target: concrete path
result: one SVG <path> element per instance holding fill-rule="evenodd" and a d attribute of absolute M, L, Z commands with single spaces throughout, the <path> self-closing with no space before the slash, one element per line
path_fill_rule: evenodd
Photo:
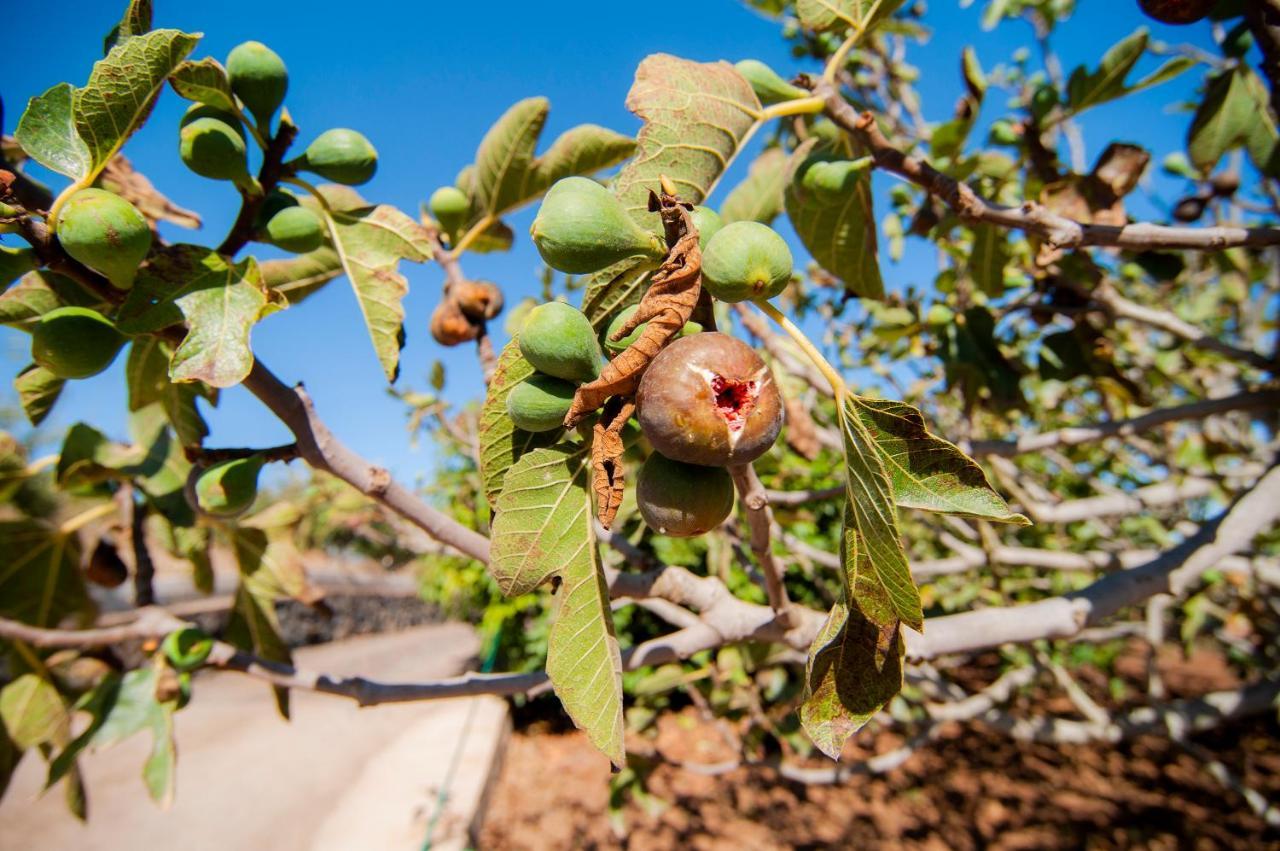
<path fill-rule="evenodd" d="M 436 820 L 433 849 L 464 848 L 499 759 L 509 726 L 505 702 L 494 698 L 463 699 L 360 708 L 341 698 L 294 692 L 291 723 L 278 718 L 268 686 L 238 673 L 210 672 L 196 677 L 194 701 L 176 716 L 178 763 L 176 802 L 163 812 L 148 799 L 139 774 L 150 744 L 145 734 L 81 760 L 89 796 L 89 822 L 84 826 L 67 814 L 58 789 L 37 800 L 46 767 L 40 758 L 26 755 L 0 807 L 0 851 L 73 850 L 80 851 L 202 851 L 346 849 L 421 849 L 443 783 L 451 776 L 447 808 Z M 461 673 L 477 653 L 477 638 L 469 626 L 446 623 L 387 635 L 364 636 L 296 651 L 298 666 L 339 674 L 359 674 L 388 681 L 438 678 Z"/>

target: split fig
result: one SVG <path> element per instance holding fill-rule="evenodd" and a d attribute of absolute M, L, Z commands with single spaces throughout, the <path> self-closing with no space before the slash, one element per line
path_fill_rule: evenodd
<path fill-rule="evenodd" d="M 666 246 L 656 234 L 646 231 L 634 222 L 613 193 L 595 181 L 584 177 L 569 177 L 556 182 L 546 194 L 531 228 L 531 235 L 543 260 L 554 269 L 573 274 L 592 273 L 629 257 L 644 256 L 656 260 L 665 256 Z"/>
<path fill-rule="evenodd" d="M 477 338 L 479 334 L 479 326 L 468 318 L 454 300 L 446 298 L 437 305 L 431 317 L 430 328 L 433 338 L 443 346 L 454 346 Z"/>
<path fill-rule="evenodd" d="M 248 41 L 237 46 L 229 54 L 227 60 L 227 72 L 233 92 L 244 104 L 260 125 L 265 126 L 269 124 L 273 115 L 283 102 L 288 88 L 288 75 L 286 67 L 281 57 L 265 45 L 256 41 Z"/>
<path fill-rule="evenodd" d="M 578 383 L 594 380 L 599 374 L 602 357 L 595 333 L 590 322 L 582 312 L 563 302 L 548 302 L 531 310 L 520 330 L 519 347 L 526 360 L 537 370 L 554 377 Z"/>
<path fill-rule="evenodd" d="M 636 494 L 637 503 L 645 523 L 659 533 L 674 537 L 690 537 L 704 534 L 720 525 L 729 515 L 734 505 L 734 485 L 728 472 L 721 468 L 694 465 L 672 460 L 654 451 L 639 471 Z"/>
<path fill-rule="evenodd" d="M 740 221 L 727 225 L 711 238 L 703 255 L 703 283 L 712 296 L 722 301 L 731 302 L 771 298 L 782 292 L 790 281 L 792 270 L 792 255 L 784 239 L 767 225 L 752 221 Z"/>
<path fill-rule="evenodd" d="M 717 211 L 705 206 L 695 206 L 691 212 L 693 223 L 699 234 L 699 243 L 700 249 L 705 250 L 708 242 L 712 236 L 724 227 L 724 223 Z"/>
<path fill-rule="evenodd" d="M 446 234 L 454 235 L 465 222 L 470 209 L 470 202 L 465 193 L 453 186 L 441 186 L 430 196 L 429 205 L 432 215 L 439 223 L 441 228 Z"/>
<path fill-rule="evenodd" d="M 62 379 L 82 379 L 98 374 L 106 370 L 116 358 L 125 340 L 109 319 L 92 309 L 80 307 L 58 307 L 44 314 L 32 331 L 32 358 L 37 364 Z"/>
<path fill-rule="evenodd" d="M 151 248 L 153 235 L 145 217 L 127 200 L 106 190 L 89 188 L 74 193 L 61 208 L 57 220 L 57 239 L 71 257 L 107 278 L 116 289 L 129 289 L 132 285 L 139 266 Z"/>
<path fill-rule="evenodd" d="M 337 183 L 348 185 L 361 185 L 373 178 L 377 168 L 377 152 L 366 137 L 356 131 L 343 128 L 336 128 L 325 131 L 310 144 L 296 165 Z"/>
<path fill-rule="evenodd" d="M 645 371 L 636 394 L 638 422 L 654 449 L 671 459 L 697 465 L 724 466 L 749 463 L 765 453 L 776 440 L 782 427 L 783 413 L 780 394 L 769 368 L 750 346 L 720 332 L 706 332 L 675 340 L 662 350 Z"/>
<path fill-rule="evenodd" d="M 514 424 L 520 429 L 530 432 L 545 432 L 560 428 L 571 407 L 576 389 L 575 384 L 540 373 L 535 374 L 513 387 L 507 397 L 507 411 Z"/>
<path fill-rule="evenodd" d="M 612 320 L 605 333 L 602 341 L 605 348 L 611 352 L 621 352 L 634 343 L 642 334 L 648 323 L 643 323 L 635 328 L 631 333 L 616 341 L 612 338 L 638 309 L 638 305 L 634 305 L 623 310 Z M 685 325 L 677 337 L 683 337 L 698 333 L 703 330 L 700 323 L 689 321 Z"/>
<path fill-rule="evenodd" d="M 768 105 L 809 96 L 808 92 L 786 81 L 764 62 L 753 59 L 745 59 L 735 63 L 735 68 L 748 81 L 762 105 Z"/>
<path fill-rule="evenodd" d="M 464 314 L 474 322 L 484 322 L 495 318 L 503 310 L 504 300 L 500 288 L 492 282 L 466 280 L 454 285 L 451 290 L 450 295 Z"/>
<path fill-rule="evenodd" d="M 264 227 L 263 240 L 282 249 L 295 253 L 304 253 L 317 249 L 325 240 L 325 226 L 319 216 L 311 210 L 301 206 L 288 206 L 273 215 Z"/>
<path fill-rule="evenodd" d="M 196 174 L 210 179 L 246 182 L 249 178 L 246 146 L 243 137 L 230 125 L 216 118 L 207 117 L 194 120 L 180 130 L 180 156 L 185 165 Z"/>
<path fill-rule="evenodd" d="M 219 518 L 230 519 L 241 515 L 251 507 L 257 496 L 258 477 L 264 463 L 263 457 L 256 455 L 224 461 L 213 465 L 199 474 L 194 488 L 198 510 L 205 514 Z"/>

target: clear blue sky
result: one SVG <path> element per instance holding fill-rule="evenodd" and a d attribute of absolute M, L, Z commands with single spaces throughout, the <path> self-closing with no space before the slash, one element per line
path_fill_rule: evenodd
<path fill-rule="evenodd" d="M 698 60 L 761 58 L 788 75 L 798 69 L 775 24 L 734 0 L 699 0 L 679 5 L 679 23 L 663 24 L 663 4 L 573 2 L 496 4 L 262 0 L 157 1 L 156 25 L 205 33 L 193 56 L 224 58 L 231 47 L 249 38 L 264 41 L 285 58 L 291 77 L 287 106 L 302 129 L 301 144 L 331 126 L 349 126 L 366 134 L 381 152 L 378 175 L 360 191 L 369 199 L 396 205 L 412 215 L 436 186 L 452 182 L 491 122 L 512 102 L 531 95 L 548 96 L 553 107 L 544 140 L 585 121 L 634 134 L 639 123 L 622 105 L 638 62 L 658 51 Z M 256 351 L 286 381 L 304 380 L 336 434 L 410 483 L 431 470 L 430 442 L 410 451 L 404 427 L 404 407 L 389 397 L 350 288 L 340 279 L 314 298 L 257 325 L 253 338 Z M 124 3 L 99 0 L 16 4 L 7 10 L 5 49 L 0 65 L 9 134 L 29 98 L 61 80 L 82 85 Z M 984 2 L 962 9 L 959 0 L 933 0 L 926 21 L 936 33 L 928 47 L 911 49 L 908 59 L 921 69 L 920 91 L 929 120 L 947 119 L 962 88 L 957 70 L 962 47 L 972 43 L 988 70 L 1032 39 L 1029 26 L 1013 22 L 985 34 L 977 25 Z M 207 181 L 188 172 L 177 157 L 177 120 L 186 104 L 167 90 L 147 126 L 124 151 L 163 193 L 204 216 L 203 234 L 167 229 L 169 240 L 217 244 L 233 219 L 238 199 L 229 184 Z M 1155 162 L 1181 146 L 1190 115 L 1163 107 L 1193 97 L 1200 73 L 1195 70 L 1147 97 L 1092 111 L 1085 123 L 1089 162 L 1112 137 L 1135 141 L 1153 150 Z M 410 283 L 401 384 L 422 388 L 432 360 L 442 359 L 448 370 L 450 399 L 463 400 L 483 392 L 472 346 L 444 349 L 433 342 L 426 327 L 442 281 L 438 267 L 403 264 Z M 1143 24 L 1156 38 L 1213 48 L 1208 25 L 1169 28 L 1142 17 L 1135 2 L 1083 1 L 1075 18 L 1060 29 L 1055 44 L 1066 68 L 1096 60 L 1101 50 Z M 80 418 L 123 438 L 125 415 L 123 359 L 96 379 L 70 383 L 44 430 L 56 435 Z M 233 388 L 206 415 L 214 431 L 207 445 L 266 445 L 287 440 L 287 434 L 244 389 Z M 510 218 L 518 239 L 513 252 L 464 258 L 467 274 L 501 282 L 511 304 L 537 291 L 540 262 L 526 235 L 532 209 Z M 890 289 L 931 281 L 935 258 L 925 243 L 911 241 L 903 264 L 884 266 Z M 27 335 L 0 328 L 4 399 L 13 399 L 10 377 L 29 361 Z M 1152 168 L 1146 190 L 1176 187 Z M 721 185 L 730 188 L 745 170 L 745 157 Z M 983 118 L 1000 115 L 999 92 Z M 1148 57 L 1137 70 L 1143 74 L 1159 63 Z M 880 198 L 891 178 L 876 177 Z"/>

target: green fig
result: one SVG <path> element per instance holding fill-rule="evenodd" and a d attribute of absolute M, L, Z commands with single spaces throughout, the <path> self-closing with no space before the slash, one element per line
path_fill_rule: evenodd
<path fill-rule="evenodd" d="M 356 131 L 343 128 L 336 128 L 325 131 L 310 144 L 302 156 L 294 162 L 297 167 L 317 174 L 329 180 L 346 185 L 359 185 L 367 182 L 374 176 L 377 166 L 377 152 L 366 137 Z"/>
<path fill-rule="evenodd" d="M 257 496 L 258 477 L 264 463 L 262 457 L 256 455 L 243 458 L 238 458 L 214 464 L 202 472 L 197 478 L 194 489 L 198 508 L 202 513 L 215 517 L 229 519 L 241 515 L 251 507 Z"/>
<path fill-rule="evenodd" d="M 520 429 L 530 432 L 546 432 L 560 427 L 572 404 L 576 389 L 575 384 L 540 373 L 535 374 L 513 387 L 507 397 L 507 411 L 514 424 Z"/>
<path fill-rule="evenodd" d="M 873 161 L 871 157 L 866 157 L 853 160 L 833 159 L 829 155 L 821 154 L 808 159 L 802 164 L 797 176 L 802 187 L 825 200 L 844 202 L 855 189 L 857 182 L 872 169 Z"/>
<path fill-rule="evenodd" d="M 739 221 L 727 225 L 712 237 L 703 256 L 703 284 L 713 297 L 726 302 L 739 302 L 754 299 L 769 299 L 781 293 L 790 281 L 792 270 L 792 255 L 784 239 L 767 225 L 752 221 Z"/>
<path fill-rule="evenodd" d="M 197 627 L 185 626 L 171 632 L 163 639 L 160 649 L 174 668 L 182 672 L 191 671 L 201 666 L 208 658 L 213 650 L 214 640 L 209 634 Z"/>
<path fill-rule="evenodd" d="M 129 201 L 103 189 L 89 188 L 74 193 L 61 208 L 56 223 L 58 241 L 71 257 L 107 278 L 118 290 L 132 287 L 139 265 L 146 257 L 152 244 L 152 232 L 145 218 Z"/>
<path fill-rule="evenodd" d="M 674 537 L 690 537 L 703 534 L 719 526 L 729 516 L 734 504 L 734 486 L 730 474 L 723 468 L 694 465 L 671 460 L 654 451 L 644 463 L 639 473 L 636 494 L 637 503 L 645 523 L 659 533 Z"/>
<path fill-rule="evenodd" d="M 598 377 L 602 357 L 595 332 L 590 322 L 582 312 L 563 302 L 548 302 L 530 311 L 519 333 L 519 347 L 526 360 L 537 370 L 554 377 L 578 383 L 590 381 Z"/>
<path fill-rule="evenodd" d="M 89 308 L 77 307 L 59 307 L 45 313 L 34 327 L 32 333 L 32 358 L 37 364 L 62 379 L 78 379 L 90 377 L 106 370 L 115 359 L 125 341 L 112 322 L 100 313 Z"/>
<path fill-rule="evenodd" d="M 249 179 L 246 142 L 233 127 L 216 118 L 205 117 L 194 120 L 180 130 L 180 156 L 186 166 L 196 174 L 211 179 L 245 182 Z"/>
<path fill-rule="evenodd" d="M 180 130 L 197 120 L 204 118 L 212 118 L 220 121 L 234 129 L 242 139 L 246 139 L 246 131 L 238 116 L 233 112 L 203 103 L 194 103 L 187 109 L 179 123 Z"/>
<path fill-rule="evenodd" d="M 429 205 L 432 214 L 437 220 L 445 233 L 452 235 L 465 223 L 470 207 L 470 203 L 465 193 L 453 186 L 444 186 L 437 189 L 430 198 Z"/>
<path fill-rule="evenodd" d="M 754 59 L 744 59 L 735 64 L 735 68 L 748 81 L 762 105 L 768 105 L 809 96 L 809 92 L 787 82 L 765 63 Z"/>
<path fill-rule="evenodd" d="M 299 206 L 299 202 L 296 196 L 286 190 L 275 188 L 263 199 L 255 219 L 255 228 L 260 231 L 264 229 L 266 225 L 276 214 L 285 209 Z"/>
<path fill-rule="evenodd" d="M 319 216 L 311 210 L 301 206 L 288 206 L 276 213 L 266 224 L 262 237 L 264 241 L 290 252 L 297 253 L 304 253 L 317 249 L 325 240 L 325 225 Z"/>
<path fill-rule="evenodd" d="M 283 60 L 273 51 L 258 41 L 249 41 L 236 46 L 227 57 L 227 73 L 233 92 L 245 105 L 260 125 L 268 126 L 273 115 L 283 102 L 288 86 L 288 74 Z"/>
<path fill-rule="evenodd" d="M 993 123 L 989 131 L 989 138 L 992 144 L 1007 146 L 1018 146 L 1023 140 L 1023 132 L 1011 122 L 1005 119 L 999 119 Z"/>
<path fill-rule="evenodd" d="M 658 236 L 643 229 L 632 220 L 614 194 L 595 181 L 584 177 L 569 177 L 556 182 L 546 194 L 531 228 L 531 235 L 543 260 L 554 269 L 573 274 L 584 274 L 597 271 L 626 258 L 641 255 L 656 260 L 665 256 L 666 246 Z"/>
<path fill-rule="evenodd" d="M 631 346 L 642 334 L 648 323 L 642 323 L 625 336 L 615 342 L 612 338 L 623 326 L 638 309 L 638 305 L 633 305 L 620 312 L 610 323 L 602 341 L 605 348 L 612 352 L 620 352 Z M 701 332 L 703 329 L 700 323 L 689 321 L 685 325 L 677 337 L 682 337 Z"/>
<path fill-rule="evenodd" d="M 40 265 L 33 249 L 27 248 L 16 248 L 0 245 L 0 289 L 7 287 L 10 283 Z"/>
<path fill-rule="evenodd" d="M 724 222 L 718 213 L 709 207 L 701 206 L 695 206 L 690 214 L 694 225 L 699 234 L 699 248 L 705 250 L 707 243 L 714 234 L 724 227 Z"/>

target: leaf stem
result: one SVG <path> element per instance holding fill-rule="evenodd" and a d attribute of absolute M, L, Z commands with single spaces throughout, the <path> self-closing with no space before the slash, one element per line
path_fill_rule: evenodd
<path fill-rule="evenodd" d="M 825 101 L 818 97 L 805 97 L 781 102 L 768 107 L 761 111 L 757 120 L 761 123 L 775 118 L 806 114 L 816 114 L 822 112 L 825 107 Z"/>
<path fill-rule="evenodd" d="M 868 23 L 877 13 L 881 4 L 881 0 L 876 0 L 854 26 L 853 31 L 842 43 L 829 60 L 823 72 L 822 81 L 833 84 L 837 74 L 844 64 L 848 54 L 857 44 L 866 33 Z"/>
<path fill-rule="evenodd" d="M 269 145 L 266 139 L 255 123 L 251 121 L 246 115 L 237 98 L 231 98 L 235 114 L 253 138 L 255 142 L 264 152 L 268 150 Z"/>
<path fill-rule="evenodd" d="M 61 535 L 70 535 L 89 523 L 106 516 L 116 511 L 118 506 L 113 502 L 106 502 L 97 505 L 79 514 L 67 519 L 59 525 L 58 530 Z"/>
<path fill-rule="evenodd" d="M 762 299 L 753 301 L 754 305 L 767 315 L 787 333 L 829 383 L 838 402 L 849 393 L 848 389 L 840 375 L 799 327 L 794 324 L 789 318 L 768 301 Z"/>
<path fill-rule="evenodd" d="M 493 216 L 486 214 L 473 225 L 458 241 L 457 245 L 450 250 L 450 254 L 452 258 L 456 259 L 489 227 L 493 224 L 494 220 Z"/>
<path fill-rule="evenodd" d="M 56 234 L 57 226 L 57 219 L 60 211 L 69 198 L 77 192 L 91 185 L 96 174 L 74 181 L 61 192 L 54 201 L 46 218 L 46 226 L 51 234 Z"/>

